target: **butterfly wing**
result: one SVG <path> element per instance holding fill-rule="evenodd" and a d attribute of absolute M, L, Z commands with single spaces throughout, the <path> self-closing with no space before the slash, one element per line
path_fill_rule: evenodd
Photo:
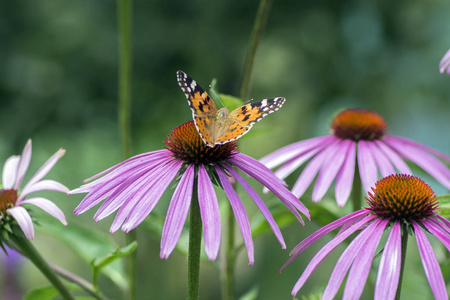
<path fill-rule="evenodd" d="M 185 94 L 187 100 L 192 112 L 195 125 L 199 134 L 202 139 L 208 146 L 212 147 L 216 144 L 213 135 L 212 137 L 214 123 L 217 115 L 218 110 L 216 105 L 203 88 L 198 85 L 197 82 L 181 71 L 177 71 L 177 82 Z"/>
<path fill-rule="evenodd" d="M 284 104 L 286 98 L 280 97 L 276 97 L 278 98 L 265 99 L 258 102 L 250 103 L 234 110 L 230 112 L 229 117 L 230 121 L 227 127 L 228 128 L 221 136 L 216 139 L 216 144 L 223 144 L 237 139 L 241 137 L 250 130 L 253 125 L 267 115 L 276 111 Z"/>

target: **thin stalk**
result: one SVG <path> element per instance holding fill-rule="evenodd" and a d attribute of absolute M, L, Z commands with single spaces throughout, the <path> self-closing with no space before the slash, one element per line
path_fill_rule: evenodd
<path fill-rule="evenodd" d="M 201 245 L 202 231 L 202 223 L 199 204 L 198 202 L 197 183 L 197 177 L 194 180 L 194 186 L 191 203 L 190 210 L 189 242 L 188 255 L 188 295 L 187 299 L 191 300 L 195 300 L 199 299 L 199 284 L 200 262 Z"/>
<path fill-rule="evenodd" d="M 231 205 L 229 205 L 228 210 L 227 225 L 228 223 L 227 234 L 227 239 L 225 247 L 225 259 L 222 266 L 221 271 L 222 297 L 223 300 L 230 300 L 234 299 L 234 285 L 235 287 L 234 278 L 234 270 L 236 257 L 235 240 L 235 223 L 234 216 L 232 210 Z"/>
<path fill-rule="evenodd" d="M 247 54 L 244 72 L 243 79 L 240 92 L 240 97 L 243 102 L 249 98 L 251 78 L 255 56 L 256 56 L 256 52 L 262 36 L 270 9 L 272 0 L 261 0 L 259 6 L 255 20 L 250 38 L 248 54 Z"/>
<path fill-rule="evenodd" d="M 67 288 L 62 282 L 58 276 L 54 273 L 52 269 L 43 258 L 36 249 L 31 242 L 24 237 L 22 238 L 11 234 L 11 239 L 20 252 L 24 254 L 41 272 L 58 291 L 63 299 L 68 300 L 73 300 L 75 299 L 70 293 Z"/>
<path fill-rule="evenodd" d="M 395 299 L 398 300 L 400 300 L 401 290 L 403 277 L 405 264 L 406 255 L 407 249 L 408 236 L 408 232 L 405 228 L 405 230 L 402 230 L 402 234 L 401 247 L 402 250 L 401 255 L 401 265 L 399 279 L 397 291 Z"/>
<path fill-rule="evenodd" d="M 362 191 L 362 182 L 360 176 L 358 165 L 356 162 L 355 167 L 355 169 L 352 187 L 352 199 L 353 211 L 355 211 L 360 210 L 362 206 L 361 201 L 362 195 L 361 197 Z"/>
<path fill-rule="evenodd" d="M 119 100 L 118 115 L 122 148 L 122 153 L 124 160 L 131 156 L 131 84 L 132 64 L 132 0 L 118 0 L 117 4 L 118 14 L 119 50 L 119 89 L 118 94 Z M 135 251 L 126 257 L 126 267 L 129 278 L 129 284 L 128 299 L 131 300 L 137 299 L 137 251 Z M 129 244 L 138 239 L 135 229 L 126 235 L 126 243 Z"/>

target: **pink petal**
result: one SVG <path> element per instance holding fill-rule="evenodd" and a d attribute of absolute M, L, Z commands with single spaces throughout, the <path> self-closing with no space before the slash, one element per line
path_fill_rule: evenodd
<path fill-rule="evenodd" d="M 448 162 L 450 162 L 450 156 L 443 153 L 432 148 L 414 141 L 403 137 L 395 136 L 391 136 L 391 138 L 395 138 L 397 140 L 414 147 L 415 148 L 428 152 Z"/>
<path fill-rule="evenodd" d="M 402 247 L 401 242 L 401 231 L 400 224 L 397 220 L 392 227 L 391 232 L 384 248 L 380 263 L 378 269 L 374 297 L 375 300 L 384 300 L 395 299 L 398 286 L 401 260 L 401 251 Z"/>
<path fill-rule="evenodd" d="M 431 246 L 426 236 L 422 231 L 421 227 L 416 222 L 412 222 L 421 259 L 424 270 L 432 291 L 436 300 L 448 300 L 445 282 L 438 262 Z"/>
<path fill-rule="evenodd" d="M 373 141 L 378 147 L 389 159 L 393 164 L 400 174 L 405 174 L 412 175 L 412 173 L 410 169 L 400 156 L 391 148 L 382 141 L 378 140 Z"/>
<path fill-rule="evenodd" d="M 228 198 L 233 211 L 237 222 L 239 227 L 248 253 L 249 265 L 254 265 L 254 249 L 251 232 L 250 226 L 246 212 L 244 207 L 239 197 L 228 180 L 228 178 L 218 166 L 215 166 L 215 169 L 218 175 L 223 188 Z"/>
<path fill-rule="evenodd" d="M 283 249 L 287 249 L 281 232 L 278 226 L 266 205 L 260 197 L 246 181 L 228 164 L 224 164 L 227 170 L 232 174 L 251 197 L 258 207 L 269 224 L 275 235 L 282 246 Z"/>
<path fill-rule="evenodd" d="M 450 237 L 448 233 L 444 228 L 439 225 L 443 224 L 439 222 L 439 223 L 429 220 L 431 219 L 427 219 L 422 221 L 422 223 L 429 232 L 435 236 L 442 242 L 449 252 L 450 252 Z"/>
<path fill-rule="evenodd" d="M 335 138 L 326 148 L 313 158 L 305 168 L 297 181 L 292 189 L 292 193 L 298 198 L 302 196 L 311 183 L 323 164 L 327 157 L 336 151 L 336 146 L 341 140 Z"/>
<path fill-rule="evenodd" d="M 270 169 L 275 167 L 297 156 L 302 155 L 302 153 L 307 152 L 314 148 L 322 145 L 326 145 L 331 143 L 327 140 L 334 139 L 334 136 L 323 136 L 314 138 L 291 144 L 275 151 L 260 159 L 259 161 Z"/>
<path fill-rule="evenodd" d="M 21 183 L 28 168 L 30 162 L 32 149 L 31 143 L 31 139 L 30 138 L 24 148 L 18 168 L 16 180 L 14 187 L 17 190 L 19 190 L 20 186 Z"/>
<path fill-rule="evenodd" d="M 3 179 L 3 189 L 12 189 L 14 186 L 16 179 L 18 168 L 18 167 L 20 160 L 20 156 L 10 156 L 6 161 L 3 168 L 2 181 Z"/>
<path fill-rule="evenodd" d="M 38 191 L 49 190 L 53 191 L 57 191 L 66 193 L 70 191 L 67 187 L 60 183 L 52 180 L 43 180 L 41 181 L 36 183 L 32 185 L 27 184 L 20 195 L 17 200 L 17 203 L 20 204 L 25 197 L 26 196 L 31 193 Z"/>
<path fill-rule="evenodd" d="M 26 209 L 20 206 L 15 206 L 15 207 L 8 209 L 7 210 L 18 223 L 25 235 L 28 240 L 33 239 L 34 239 L 34 228 L 32 220 L 29 214 Z"/>
<path fill-rule="evenodd" d="M 359 299 L 362 293 L 369 274 L 370 269 L 374 255 L 385 228 L 388 224 L 390 220 L 382 219 L 379 225 L 364 245 L 360 252 L 356 257 L 353 263 L 349 273 L 347 281 L 345 286 L 343 295 L 343 299 Z"/>
<path fill-rule="evenodd" d="M 61 209 L 51 201 L 47 199 L 39 197 L 35 197 L 37 198 L 32 198 L 22 201 L 22 204 L 32 204 L 40 208 L 54 217 L 59 220 L 62 224 L 67 225 L 67 222 L 65 218 L 64 214 Z"/>
<path fill-rule="evenodd" d="M 378 178 L 376 164 L 368 144 L 372 142 L 362 140 L 358 142 L 358 147 L 357 156 L 360 174 L 363 187 L 366 192 L 371 191 L 371 187 L 375 187 L 374 186 Z"/>
<path fill-rule="evenodd" d="M 395 174 L 395 171 L 393 166 L 385 154 L 377 147 L 375 143 L 368 143 L 369 149 L 373 156 L 382 176 L 382 177 L 386 177 L 390 175 Z"/>
<path fill-rule="evenodd" d="M 190 205 L 192 196 L 194 179 L 194 165 L 190 164 L 181 178 L 175 190 L 169 205 L 162 233 L 161 244 L 160 258 L 168 259 L 169 256 L 175 247 L 181 233 L 186 220 Z"/>
<path fill-rule="evenodd" d="M 318 176 L 313 192 L 312 197 L 313 202 L 318 202 L 322 199 L 326 192 L 329 188 L 333 180 L 335 179 L 338 172 L 341 168 L 345 160 L 347 152 L 351 146 L 352 141 L 348 140 L 343 140 L 340 144 L 336 145 L 336 149 L 335 152 L 330 152 L 330 153 L 323 165 Z"/>
<path fill-rule="evenodd" d="M 200 163 L 198 171 L 198 198 L 201 214 L 202 221 L 204 228 L 204 239 L 205 251 L 210 261 L 211 260 L 215 260 L 219 250 L 221 234 L 221 225 L 219 208 L 217 198 L 211 181 L 204 166 Z"/>
<path fill-rule="evenodd" d="M 335 193 L 336 199 L 338 206 L 343 207 L 346 203 L 350 194 L 353 183 L 354 174 L 355 168 L 356 142 L 350 140 L 350 143 L 346 157 L 342 167 L 338 173 L 336 179 L 335 189 Z"/>
<path fill-rule="evenodd" d="M 442 73 L 446 72 L 450 74 L 450 49 L 449 49 L 441 60 L 439 65 L 440 73 Z"/>

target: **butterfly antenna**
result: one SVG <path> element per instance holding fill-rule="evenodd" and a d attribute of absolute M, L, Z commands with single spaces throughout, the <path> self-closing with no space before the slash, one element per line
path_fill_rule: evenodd
<path fill-rule="evenodd" d="M 223 103 L 218 96 L 214 89 L 213 84 L 215 87 L 216 80 L 214 79 L 211 85 L 209 85 L 210 90 L 211 92 L 211 96 L 215 99 L 213 100 L 218 100 L 215 102 L 220 102 L 221 106 L 224 107 L 224 104 Z"/>

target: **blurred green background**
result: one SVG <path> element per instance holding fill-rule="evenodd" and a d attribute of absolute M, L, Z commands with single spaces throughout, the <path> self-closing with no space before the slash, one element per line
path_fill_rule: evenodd
<path fill-rule="evenodd" d="M 240 151 L 256 158 L 295 141 L 327 134 L 329 123 L 337 109 L 359 107 L 376 111 L 386 119 L 391 134 L 410 138 L 448 154 L 450 149 L 449 117 L 450 107 L 450 77 L 438 72 L 439 61 L 450 46 L 450 2 L 446 0 L 417 1 L 273 1 L 266 29 L 255 60 L 251 98 L 256 100 L 283 95 L 287 100 L 283 108 L 254 127 L 251 132 L 240 140 Z M 83 180 L 122 160 L 117 114 L 118 45 L 116 3 L 112 1 L 81 1 L 0 2 L 0 120 L 0 163 L 13 154 L 20 154 L 28 138 L 33 139 L 33 155 L 27 179 L 61 146 L 68 151 L 47 177 L 60 181 L 72 189 L 80 185 Z M 191 113 L 184 96 L 176 81 L 176 70 L 183 70 L 205 88 L 217 77 L 219 92 L 238 96 L 249 38 L 259 1 L 179 1 L 135 1 L 133 7 L 133 49 L 132 122 L 133 154 L 161 149 L 166 136 L 175 127 L 191 119 Z M 246 252 L 242 251 L 237 263 L 236 293 L 239 298 L 252 288 L 259 288 L 258 299 L 290 299 L 290 291 L 315 251 L 314 246 L 280 275 L 278 271 L 288 257 L 288 253 L 300 240 L 320 226 L 312 221 L 303 228 L 295 223 L 283 229 L 288 250 L 282 250 L 272 233 L 255 239 L 255 265 L 248 266 Z M 182 253 L 174 252 L 167 261 L 159 259 L 159 240 L 140 227 L 139 231 L 140 299 L 179 299 L 185 297 L 187 259 Z M 70 248 L 38 230 L 35 245 L 47 258 L 89 279 L 89 265 L 81 261 Z M 112 217 L 97 223 L 92 220 L 94 209 L 78 217 L 71 213 L 83 197 L 48 193 L 48 197 L 63 209 L 69 221 L 106 234 L 120 245 L 125 245 L 121 231 L 111 236 L 108 232 Z M 411 263 L 404 284 L 412 283 L 404 294 L 431 296 L 414 244 L 407 256 Z M 218 262 L 205 262 L 201 268 L 201 299 L 216 299 L 220 297 Z M 20 285 L 23 291 L 48 283 L 33 266 L 23 262 L 19 272 Z M 307 294 L 323 290 L 331 271 L 326 266 L 336 261 L 337 254 L 319 268 L 301 292 Z M 106 278 L 100 283 L 106 295 L 119 300 L 116 287 Z M 420 170 L 414 169 L 440 194 L 448 192 Z M 156 208 L 155 214 L 164 216 L 170 197 L 168 192 Z M 255 206 L 247 196 L 242 197 L 250 215 L 258 215 Z M 330 191 L 325 202 L 335 207 Z M 302 201 L 308 206 L 312 203 L 307 194 Z M 292 184 L 297 176 L 291 176 L 287 181 Z M 272 200 L 272 194 L 263 199 Z"/>

